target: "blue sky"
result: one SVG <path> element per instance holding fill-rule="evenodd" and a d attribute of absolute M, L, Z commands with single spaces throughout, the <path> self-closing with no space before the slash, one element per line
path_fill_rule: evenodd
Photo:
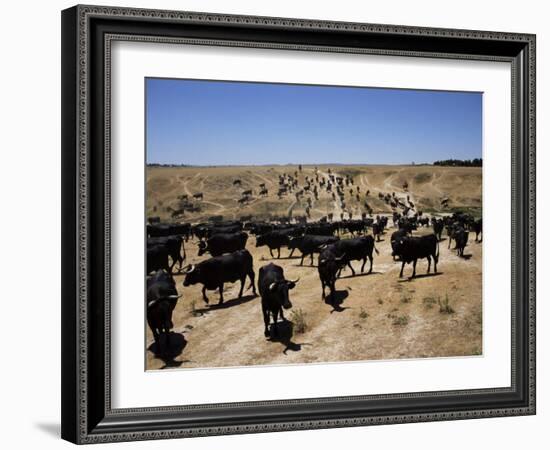
<path fill-rule="evenodd" d="M 480 158 L 482 154 L 482 93 L 320 86 L 146 78 L 146 147 L 148 163 L 203 165 L 313 164 L 334 163 L 357 164 L 411 164 L 451 158 L 460 159 Z"/>

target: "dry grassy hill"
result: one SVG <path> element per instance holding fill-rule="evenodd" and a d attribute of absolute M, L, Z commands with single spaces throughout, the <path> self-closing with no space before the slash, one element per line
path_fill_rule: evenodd
<path fill-rule="evenodd" d="M 177 197 L 185 193 L 191 198 L 192 194 L 203 192 L 204 200 L 195 202 L 201 211 L 186 213 L 183 220 L 197 222 L 214 215 L 222 215 L 228 219 L 237 218 L 244 215 L 263 216 L 301 215 L 305 214 L 306 196 L 298 202 L 293 194 L 277 198 L 278 176 L 284 173 L 293 174 L 298 170 L 296 166 L 244 166 L 240 167 L 149 167 L 147 171 L 147 216 L 159 216 L 164 220 L 170 220 L 171 211 L 179 209 L 180 203 Z M 427 212 L 447 212 L 460 208 L 479 214 L 481 209 L 482 185 L 481 180 L 482 172 L 480 167 L 393 166 L 331 166 L 332 172 L 337 175 L 354 177 L 354 185 L 345 189 L 346 209 L 358 216 L 365 210 L 364 204 L 366 200 L 375 213 L 391 213 L 391 207 L 378 198 L 378 193 L 394 193 L 403 199 L 408 194 L 417 209 Z M 333 201 L 330 194 L 321 189 L 318 201 L 313 201 L 311 212 L 312 221 L 332 212 L 338 214 L 341 210 L 338 203 Z M 305 177 L 314 177 L 314 166 L 305 166 L 298 176 L 300 187 L 304 184 Z M 242 190 L 253 189 L 253 199 L 246 205 L 240 206 L 238 202 Z M 265 183 L 269 193 L 267 197 L 259 197 L 259 183 Z M 443 210 L 440 205 L 443 197 L 449 198 L 449 209 Z M 318 166 L 319 173 L 327 175 L 329 166 Z M 241 186 L 232 186 L 235 179 L 241 179 Z M 402 187 L 405 180 L 408 184 L 408 193 Z M 360 189 L 358 202 L 356 197 L 357 185 Z M 349 188 L 354 189 L 354 195 L 350 195 Z M 366 198 L 366 191 L 370 189 L 370 195 Z"/>

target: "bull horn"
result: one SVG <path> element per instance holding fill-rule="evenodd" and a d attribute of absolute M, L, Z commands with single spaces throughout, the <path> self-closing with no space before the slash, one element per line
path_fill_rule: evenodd
<path fill-rule="evenodd" d="M 300 277 L 295 280 L 286 280 L 290 283 L 292 283 L 296 284 L 300 279 Z"/>
<path fill-rule="evenodd" d="M 176 300 L 180 298 L 181 296 L 182 298 L 182 294 L 178 295 L 171 295 L 167 296 L 167 299 L 172 300 Z"/>
<path fill-rule="evenodd" d="M 274 282 L 269 285 L 269 290 L 272 291 L 273 291 L 276 285 L 276 283 Z"/>
<path fill-rule="evenodd" d="M 192 273 L 195 268 L 195 265 L 193 264 L 191 264 L 183 269 L 183 272 L 186 274 Z"/>
<path fill-rule="evenodd" d="M 154 306 L 158 301 L 158 299 L 154 299 L 156 300 L 149 301 L 147 304 L 148 309 L 149 308 Z"/>
<path fill-rule="evenodd" d="M 344 260 L 345 254 L 346 253 L 342 254 L 343 255 L 339 257 L 335 257 L 335 261 L 339 262 L 339 260 L 340 262 L 343 258 Z"/>

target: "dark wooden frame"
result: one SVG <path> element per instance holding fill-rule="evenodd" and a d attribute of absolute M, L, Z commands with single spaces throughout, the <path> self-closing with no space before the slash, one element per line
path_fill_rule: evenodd
<path fill-rule="evenodd" d="M 535 414 L 535 35 L 521 34 L 243 16 L 89 6 L 76 6 L 62 12 L 62 437 L 75 443 L 84 443 L 319 428 Z M 117 410 L 110 407 L 110 313 L 110 221 L 110 116 L 110 41 L 118 39 L 254 47 L 298 50 L 505 61 L 512 63 L 512 295 L 512 386 L 505 388 L 407 394 L 299 399 L 260 402 Z"/>

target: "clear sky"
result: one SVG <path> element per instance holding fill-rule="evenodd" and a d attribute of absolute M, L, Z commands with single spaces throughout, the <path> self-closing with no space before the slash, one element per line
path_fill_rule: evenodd
<path fill-rule="evenodd" d="M 469 159 L 482 157 L 482 93 L 298 85 L 262 83 L 159 79 L 147 78 L 146 83 L 146 146 L 148 163 L 206 165 L 320 164 L 327 163 L 366 164 L 410 164 L 445 159 Z"/>

